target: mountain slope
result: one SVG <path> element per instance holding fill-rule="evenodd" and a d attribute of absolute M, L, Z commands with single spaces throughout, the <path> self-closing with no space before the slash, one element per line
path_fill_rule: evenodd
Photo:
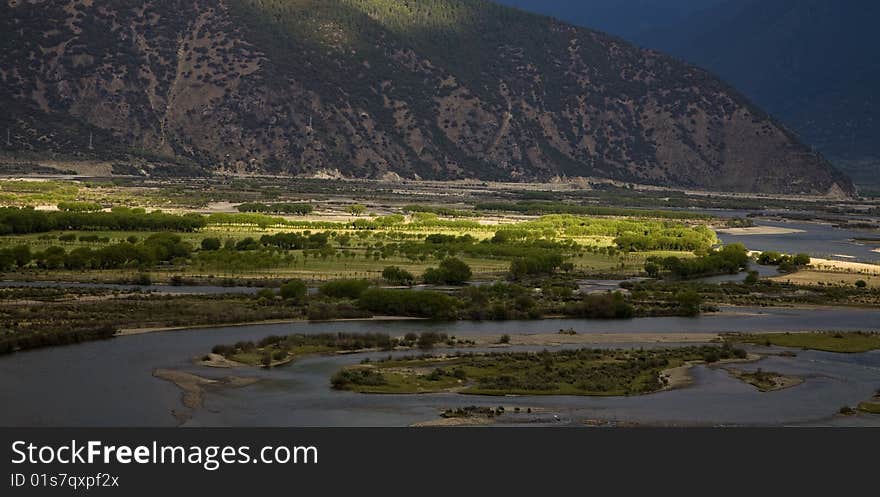
<path fill-rule="evenodd" d="M 880 59 L 876 55 L 875 24 L 880 12 L 880 3 L 872 0 L 842 0 L 835 2 L 820 0 L 749 0 L 727 3 L 697 15 L 688 21 L 689 29 L 672 28 L 676 36 L 666 36 L 663 31 L 650 35 L 669 40 L 671 51 L 714 71 L 743 91 L 766 109 L 796 130 L 803 139 L 837 161 L 850 161 L 868 158 L 874 160 L 875 182 L 880 159 L 880 107 L 876 90 L 880 82 Z"/>
<path fill-rule="evenodd" d="M 727 2 L 729 0 L 582 0 L 578 1 L 564 0 L 499 0 L 499 3 L 524 10 L 549 15 L 573 24 L 592 28 L 618 36 L 637 44 L 648 40 L 648 48 L 667 49 L 669 44 L 657 44 L 658 38 L 655 34 L 658 30 L 684 26 L 697 15 Z"/>
<path fill-rule="evenodd" d="M 147 2 L 129 0 L 49 2 L 12 0 L 2 5 L 1 104 L 10 111 L 0 116 L 11 137 L 3 145 L 6 152 L 123 159 L 138 156 L 180 163 L 192 169 L 301 174 L 337 171 L 352 177 L 378 177 L 389 174 L 415 178 L 548 179 L 558 176 L 593 176 L 655 184 L 737 191 L 802 193 L 853 192 L 849 180 L 727 85 L 705 72 L 656 53 L 639 50 L 616 38 L 483 1 L 451 0 L 394 1 L 388 0 L 167 0 Z"/>
<path fill-rule="evenodd" d="M 763 108 L 796 131 L 804 140 L 843 167 L 872 164 L 857 180 L 878 185 L 877 172 L 880 167 L 880 111 L 876 89 L 880 84 L 880 59 L 875 54 L 874 25 L 880 13 L 880 3 L 873 0 L 842 0 L 835 2 L 824 0 L 585 0 L 578 2 L 563 0 L 500 0 L 505 4 L 558 17 L 563 20 L 613 33 L 637 44 L 671 54 L 710 70 L 732 84 Z"/>

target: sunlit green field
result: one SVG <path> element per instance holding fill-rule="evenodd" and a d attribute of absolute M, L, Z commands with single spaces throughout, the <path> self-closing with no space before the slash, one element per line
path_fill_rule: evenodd
<path fill-rule="evenodd" d="M 328 185 L 306 182 L 303 187 L 314 189 L 311 193 L 274 187 L 265 181 L 193 182 L 158 181 L 129 184 L 119 180 L 97 182 L 56 180 L 42 181 L 0 180 L 0 207 L 37 207 L 36 216 L 59 218 L 59 207 L 71 214 L 60 224 L 50 225 L 54 232 L 27 228 L 27 223 L 5 226 L 0 218 L 0 255 L 7 250 L 4 280 L 118 281 L 147 276 L 154 282 L 185 279 L 301 279 L 316 281 L 350 278 L 379 279 L 384 268 L 395 265 L 418 277 L 447 257 L 457 257 L 470 266 L 475 280 L 505 279 L 515 258 L 555 253 L 562 256 L 567 271 L 589 276 L 629 276 L 643 273 L 646 258 L 653 256 L 691 257 L 694 246 L 706 247 L 717 240 L 703 217 L 684 220 L 620 215 L 595 216 L 562 214 L 539 216 L 515 212 L 481 211 L 473 204 L 456 204 L 453 210 L 442 200 L 413 207 L 410 198 L 391 192 L 376 192 L 375 198 L 343 193 L 325 195 L 319 192 Z M 106 226 L 134 226 L 127 222 L 102 224 L 98 217 L 126 216 L 133 218 L 158 209 L 175 218 L 190 213 L 205 221 L 191 229 L 177 227 L 173 233 L 185 248 L 186 257 L 171 257 L 147 263 L 142 261 L 114 262 L 110 270 L 104 263 L 68 264 L 65 258 L 74 251 L 108 252 L 127 244 L 139 247 L 156 231 L 107 230 Z M 302 216 L 237 212 L 236 206 L 251 199 L 264 203 L 291 202 L 306 204 L 314 211 Z M 260 238 L 281 233 L 307 237 L 322 233 L 329 235 L 320 247 L 305 250 L 264 245 Z M 26 245 L 34 258 L 27 264 L 11 264 L 10 251 Z M 467 241 L 425 245 L 427 236 L 470 237 Z M 218 239 L 223 249 L 208 253 L 200 248 L 206 238 Z M 256 247 L 244 250 L 235 246 L 252 238 Z M 141 213 L 117 213 L 115 208 L 142 208 Z M 55 263 L 47 263 L 45 254 L 61 252 Z M 508 232 L 504 239 L 496 239 L 498 232 Z M 653 251 L 660 247 L 682 250 Z M 451 217 L 437 215 L 445 209 Z"/>
<path fill-rule="evenodd" d="M 231 258 L 216 264 L 201 262 L 144 269 L 133 268 L 81 271 L 77 270 L 26 268 L 5 273 L 5 279 L 30 279 L 68 281 L 113 281 L 130 278 L 146 272 L 158 283 L 174 276 L 189 278 L 265 278 L 280 279 L 299 278 L 316 281 L 350 278 L 378 279 L 384 267 L 397 266 L 420 276 L 428 267 L 436 266 L 438 261 L 430 257 L 422 261 L 400 256 L 375 257 L 375 236 L 360 240 L 352 230 L 353 239 L 348 247 L 337 247 L 337 254 L 326 258 L 305 256 L 302 250 L 288 251 L 283 258 L 269 261 L 262 268 Z M 35 252 L 44 251 L 50 247 L 61 247 L 68 251 L 81 247 L 96 249 L 124 242 L 132 237 L 142 240 L 150 234 L 136 231 L 66 231 L 13 236 L 0 236 L 0 249 L 26 244 Z M 603 274 L 640 274 L 646 257 L 674 255 L 687 257 L 693 255 L 686 252 L 656 252 L 622 253 L 612 256 L 584 251 L 575 254 L 567 260 L 578 270 Z M 177 233 L 183 240 L 195 247 L 199 246 L 204 238 L 210 237 L 238 241 L 248 237 L 258 238 L 263 235 L 295 230 L 211 226 L 197 233 Z M 511 262 L 501 259 L 479 258 L 463 255 L 458 256 L 469 265 L 478 279 L 502 278 Z M 426 235 L 438 232 L 458 236 L 469 234 L 477 239 L 490 237 L 492 233 L 448 230 L 418 231 L 412 234 Z M 585 246 L 608 247 L 614 242 L 612 237 L 584 237 L 577 241 Z M 110 241 L 92 242 L 78 240 L 82 236 L 94 236 Z M 75 235 L 75 241 L 58 241 L 61 235 Z M 315 233 L 323 230 L 301 230 Z"/>

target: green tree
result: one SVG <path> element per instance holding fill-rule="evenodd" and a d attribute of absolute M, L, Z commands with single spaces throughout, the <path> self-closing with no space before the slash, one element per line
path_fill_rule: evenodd
<path fill-rule="evenodd" d="M 395 266 L 389 266 L 384 269 L 382 273 L 383 279 L 390 284 L 401 285 L 411 285 L 415 280 L 415 276 L 410 272 Z"/>
<path fill-rule="evenodd" d="M 291 301 L 294 303 L 301 303 L 306 298 L 308 289 L 305 283 L 301 280 L 297 279 L 292 279 L 280 287 L 280 296 L 285 300 Z"/>
<path fill-rule="evenodd" d="M 222 245 L 219 238 L 204 238 L 201 242 L 201 249 L 205 251 L 215 251 L 220 249 Z"/>
<path fill-rule="evenodd" d="M 450 257 L 445 259 L 440 263 L 439 268 L 428 268 L 423 277 L 426 283 L 433 284 L 437 284 L 460 285 L 466 283 L 472 276 L 472 270 L 465 262 L 456 258 Z"/>
<path fill-rule="evenodd" d="M 797 253 L 792 259 L 792 263 L 796 266 L 808 266 L 811 262 L 811 258 L 808 254 L 804 253 Z"/>
<path fill-rule="evenodd" d="M 782 254 L 778 252 L 768 251 L 764 251 L 757 257 L 757 262 L 762 265 L 777 265 L 781 262 L 782 258 Z"/>
<path fill-rule="evenodd" d="M 346 210 L 347 212 L 356 217 L 359 217 L 364 214 L 367 210 L 366 206 L 359 204 L 355 204 L 347 207 Z"/>
<path fill-rule="evenodd" d="M 759 273 L 756 271 L 749 271 L 744 281 L 744 283 L 748 285 L 752 285 L 756 284 L 759 280 Z"/>
<path fill-rule="evenodd" d="M 11 254 L 16 266 L 20 268 L 28 264 L 33 258 L 29 245 L 19 245 L 11 249 Z"/>
<path fill-rule="evenodd" d="M 339 299 L 345 298 L 354 300 L 359 298 L 363 292 L 372 284 L 367 280 L 342 279 L 326 283 L 320 287 L 319 292 L 328 297 Z"/>
<path fill-rule="evenodd" d="M 701 312 L 702 302 L 703 300 L 701 295 L 695 290 L 684 290 L 676 295 L 675 299 L 684 315 L 689 316 L 696 316 Z"/>

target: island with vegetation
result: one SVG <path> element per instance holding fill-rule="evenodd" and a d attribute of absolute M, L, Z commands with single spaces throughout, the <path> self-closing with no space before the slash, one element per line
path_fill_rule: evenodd
<path fill-rule="evenodd" d="M 745 343 L 759 345 L 784 347 L 840 353 L 860 353 L 880 349 L 880 333 L 874 332 L 803 332 L 801 333 L 776 333 L 754 334 L 728 334 L 724 337 L 726 341 L 733 343 Z"/>
<path fill-rule="evenodd" d="M 726 371 L 733 377 L 753 386 L 762 392 L 769 392 L 793 387 L 802 384 L 804 380 L 800 377 L 792 375 L 784 375 L 776 372 L 764 371 L 759 368 L 754 371 L 748 371 L 732 368 L 726 368 Z"/>
<path fill-rule="evenodd" d="M 436 345 L 444 345 L 450 347 L 471 345 L 472 341 L 456 339 L 441 333 L 425 332 L 420 334 L 409 333 L 399 338 L 392 337 L 387 334 L 375 333 L 350 334 L 346 333 L 298 334 L 283 336 L 268 336 L 256 342 L 240 342 L 229 345 L 216 345 L 209 355 L 201 359 L 207 365 L 218 364 L 213 356 L 220 356 L 224 359 L 219 365 L 242 365 L 272 367 L 283 365 L 305 355 L 399 350 L 416 348 L 429 351 Z"/>
<path fill-rule="evenodd" d="M 459 353 L 443 356 L 426 356 L 388 359 L 377 362 L 368 361 L 359 365 L 342 369 L 332 377 L 331 384 L 336 389 L 375 394 L 416 394 L 446 392 L 477 395 L 563 395 L 608 396 L 636 395 L 655 392 L 670 386 L 663 371 L 699 362 L 714 363 L 723 360 L 747 358 L 745 350 L 724 346 L 693 346 L 664 349 L 636 350 L 612 349 L 586 349 L 533 352 Z"/>
<path fill-rule="evenodd" d="M 858 406 L 858 410 L 865 413 L 872 414 L 876 414 L 880 415 L 880 389 L 875 394 L 872 399 L 867 401 L 861 402 Z"/>

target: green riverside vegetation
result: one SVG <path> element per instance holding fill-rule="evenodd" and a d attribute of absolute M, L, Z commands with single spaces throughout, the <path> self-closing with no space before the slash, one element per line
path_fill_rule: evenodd
<path fill-rule="evenodd" d="M 633 209 L 614 207 L 605 207 L 573 204 L 561 202 L 537 201 L 525 202 L 483 202 L 475 205 L 475 210 L 516 212 L 535 215 L 556 214 L 568 214 L 584 216 L 605 216 L 638 217 L 668 219 L 710 219 L 710 215 L 684 211 L 637 209 Z"/>
<path fill-rule="evenodd" d="M 256 342 L 243 341 L 228 345 L 216 345 L 211 352 L 225 358 L 245 365 L 270 367 L 289 362 L 304 355 L 360 352 L 371 350 L 384 350 L 388 351 L 399 348 L 417 348 L 428 351 L 437 345 L 454 346 L 469 345 L 468 341 L 461 341 L 443 334 L 431 332 L 418 334 L 411 333 L 399 338 L 380 333 L 351 334 L 347 333 L 295 334 L 284 336 L 270 335 Z"/>
<path fill-rule="evenodd" d="M 725 340 L 734 343 L 747 343 L 768 346 L 778 346 L 841 353 L 860 353 L 880 349 L 880 333 L 860 332 L 810 332 L 808 333 L 782 333 L 760 334 L 731 334 L 725 335 Z"/>
<path fill-rule="evenodd" d="M 645 271 L 652 276 L 656 276 L 666 270 L 672 278 L 685 279 L 722 274 L 735 274 L 748 267 L 750 259 L 746 247 L 741 244 L 730 244 L 718 249 L 710 250 L 707 254 L 693 258 L 684 259 L 674 256 L 663 258 L 649 258 L 645 266 Z"/>
<path fill-rule="evenodd" d="M 459 354 L 442 357 L 428 356 L 388 360 L 345 368 L 331 378 L 333 388 L 365 393 L 400 394 L 433 393 L 451 391 L 465 394 L 484 395 L 571 395 L 614 396 L 646 394 L 663 389 L 668 385 L 660 373 L 665 370 L 698 361 L 710 362 L 747 357 L 743 350 L 725 346 L 705 346 L 668 349 L 628 350 L 588 349 L 537 352 L 517 352 L 482 354 Z"/>

